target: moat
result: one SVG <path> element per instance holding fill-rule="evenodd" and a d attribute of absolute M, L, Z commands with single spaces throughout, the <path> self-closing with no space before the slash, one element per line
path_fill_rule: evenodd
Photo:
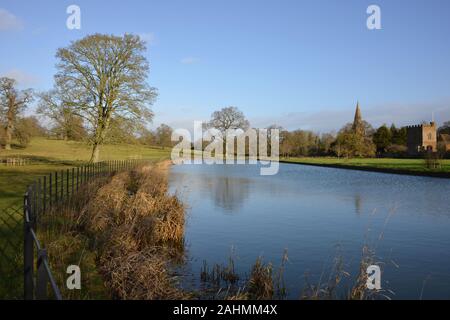
<path fill-rule="evenodd" d="M 279 173 L 274 176 L 259 176 L 259 166 L 249 165 L 184 165 L 172 167 L 169 181 L 172 192 L 176 192 L 188 206 L 185 236 L 188 258 L 186 283 L 198 284 L 201 268 L 205 259 L 208 264 L 225 263 L 233 249 L 237 272 L 247 273 L 258 256 L 263 256 L 265 261 L 272 261 L 275 267 L 279 265 L 284 249 L 288 251 L 289 261 L 286 266 L 285 277 L 290 299 L 297 299 L 305 284 L 305 273 L 311 283 L 317 282 L 332 266 L 334 257 L 342 255 L 345 269 L 353 276 L 357 273 L 364 245 L 369 244 L 375 251 L 376 257 L 383 269 L 382 288 L 394 291 L 392 299 L 413 299 L 450 298 L 450 180 L 446 179 L 407 176 L 316 167 L 281 163 Z M 348 279 L 340 287 L 344 294 L 350 284 Z"/>

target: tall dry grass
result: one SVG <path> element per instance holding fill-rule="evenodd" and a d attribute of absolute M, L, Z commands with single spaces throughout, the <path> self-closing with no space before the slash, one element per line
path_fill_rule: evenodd
<path fill-rule="evenodd" d="M 201 289 L 196 295 L 202 299 L 249 300 L 261 300 L 284 299 L 287 295 L 287 291 L 284 280 L 284 274 L 285 264 L 288 260 L 287 253 L 285 250 L 280 265 L 275 271 L 272 262 L 265 263 L 262 257 L 258 257 L 252 267 L 248 276 L 240 276 L 235 269 L 235 257 L 231 254 L 227 264 L 215 264 L 210 269 L 205 260 L 201 271 L 200 279 L 202 284 Z"/>
<path fill-rule="evenodd" d="M 283 277 L 288 259 L 286 250 L 282 257 L 280 265 L 275 269 L 271 262 L 264 262 L 262 257 L 257 258 L 250 270 L 249 276 L 245 277 L 237 273 L 233 256 L 231 255 L 227 264 L 215 264 L 210 269 L 205 260 L 200 274 L 201 290 L 197 295 L 203 299 L 250 300 L 280 300 L 288 298 L 288 291 Z M 308 276 L 305 277 L 305 284 L 299 297 L 300 300 L 355 300 L 388 299 L 394 294 L 390 289 L 369 290 L 366 285 L 368 278 L 367 267 L 374 264 L 381 265 L 376 259 L 374 250 L 364 244 L 358 270 L 353 276 L 345 270 L 344 259 L 338 251 L 331 265 L 320 277 L 315 283 L 311 283 Z"/>
<path fill-rule="evenodd" d="M 177 299 L 190 297 L 177 288 L 177 280 L 171 271 L 170 264 L 183 255 L 185 212 L 183 205 L 176 196 L 169 194 L 165 172 L 159 168 L 146 166 L 129 172 L 122 172 L 108 178 L 104 178 L 86 185 L 68 204 L 54 208 L 43 221 L 45 237 L 52 266 L 57 268 L 60 282 L 64 289 L 65 267 L 70 264 L 79 264 L 82 272 L 83 286 L 87 287 L 82 292 L 95 292 L 91 286 L 94 281 L 101 292 L 98 296 L 121 299 Z M 77 298 L 91 298 L 93 294 L 73 296 L 73 292 L 64 291 L 65 296 Z M 103 282 L 100 286 L 99 279 Z"/>

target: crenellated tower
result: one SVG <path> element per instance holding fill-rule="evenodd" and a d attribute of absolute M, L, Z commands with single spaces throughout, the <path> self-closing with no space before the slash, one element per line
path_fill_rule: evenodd
<path fill-rule="evenodd" d="M 415 125 L 407 126 L 407 141 L 408 153 L 411 155 L 417 155 L 424 152 L 433 152 L 437 151 L 437 128 L 435 122 L 425 123 L 419 125 Z"/>

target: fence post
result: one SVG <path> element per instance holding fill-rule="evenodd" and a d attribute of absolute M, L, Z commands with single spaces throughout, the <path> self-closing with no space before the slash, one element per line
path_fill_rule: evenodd
<path fill-rule="evenodd" d="M 47 270 L 45 270 L 44 259 L 47 259 L 47 250 L 43 249 L 38 250 L 37 259 L 37 269 L 36 290 L 36 299 L 41 300 L 46 300 L 47 298 L 47 289 L 48 277 Z"/>
<path fill-rule="evenodd" d="M 23 206 L 24 214 L 24 300 L 33 300 L 33 268 L 34 260 L 33 262 L 34 254 L 34 244 L 32 235 L 30 231 L 31 227 L 31 221 L 29 220 L 30 214 L 30 193 L 31 189 L 29 187 L 24 196 L 24 202 Z"/>
<path fill-rule="evenodd" d="M 36 233 L 37 221 L 37 217 L 38 209 L 37 204 L 38 206 L 37 195 L 37 182 L 34 182 L 32 190 L 33 197 L 32 195 L 31 205 L 32 204 L 30 221 L 32 222 L 32 227 L 35 231 Z"/>
<path fill-rule="evenodd" d="M 41 178 L 38 178 L 37 189 L 36 206 L 37 206 L 36 213 L 36 220 L 37 222 L 39 218 L 40 220 L 40 217 L 42 209 L 42 204 L 41 200 L 42 194 L 42 189 L 41 182 L 42 184 Z"/>
<path fill-rule="evenodd" d="M 64 199 L 64 170 L 61 170 L 61 188 L 60 192 L 61 192 L 60 196 L 60 200 L 63 201 Z"/>
<path fill-rule="evenodd" d="M 55 171 L 55 203 L 59 202 L 58 201 L 58 192 L 59 194 L 58 185 L 58 173 L 59 172 Z"/>
<path fill-rule="evenodd" d="M 47 207 L 46 203 L 47 201 L 47 178 L 45 175 L 43 178 L 43 208 L 42 206 L 44 215 L 45 214 Z"/>
<path fill-rule="evenodd" d="M 75 168 L 72 168 L 72 173 L 71 177 L 72 175 L 71 184 L 71 194 L 73 198 L 74 192 L 74 186 L 75 188 L 74 183 L 75 185 L 74 181 L 75 177 L 74 178 Z"/>
<path fill-rule="evenodd" d="M 66 197 L 68 201 L 69 198 L 69 169 L 67 169 L 66 172 Z"/>
<path fill-rule="evenodd" d="M 49 179 L 49 204 L 51 208 L 53 202 L 52 197 L 53 196 L 52 193 L 52 175 L 50 172 Z"/>

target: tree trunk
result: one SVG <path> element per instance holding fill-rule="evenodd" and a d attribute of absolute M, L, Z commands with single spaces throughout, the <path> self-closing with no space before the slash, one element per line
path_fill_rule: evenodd
<path fill-rule="evenodd" d="M 9 126 L 9 122 L 5 128 L 5 150 L 11 150 L 12 131 L 12 129 L 10 125 Z"/>
<path fill-rule="evenodd" d="M 5 129 L 5 149 L 7 150 L 11 150 L 11 146 L 12 134 L 14 128 L 15 112 L 14 108 L 15 106 L 15 98 L 13 97 L 11 98 L 10 98 L 8 102 L 7 121 Z"/>
<path fill-rule="evenodd" d="M 13 128 L 13 121 L 12 116 L 11 118 L 9 114 L 8 116 L 7 123 L 5 129 L 5 149 L 7 150 L 11 150 L 11 144 Z"/>
<path fill-rule="evenodd" d="M 100 145 L 98 143 L 94 143 L 92 151 L 91 158 L 89 162 L 94 163 L 99 161 L 99 159 Z"/>
<path fill-rule="evenodd" d="M 105 117 L 105 118 L 101 119 L 96 130 L 94 143 L 93 146 L 90 162 L 94 163 L 99 161 L 99 157 L 100 147 L 102 145 L 109 127 L 109 119 Z"/>

